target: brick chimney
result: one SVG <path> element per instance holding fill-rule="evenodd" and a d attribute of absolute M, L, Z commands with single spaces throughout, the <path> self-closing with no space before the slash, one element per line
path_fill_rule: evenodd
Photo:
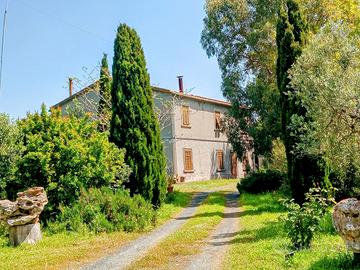
<path fill-rule="evenodd" d="M 69 81 L 69 96 L 72 96 L 73 94 L 73 79 L 69 77 L 68 79 Z"/>
<path fill-rule="evenodd" d="M 182 93 L 184 92 L 183 85 L 183 76 L 177 76 L 178 80 L 179 88 L 179 92 Z"/>

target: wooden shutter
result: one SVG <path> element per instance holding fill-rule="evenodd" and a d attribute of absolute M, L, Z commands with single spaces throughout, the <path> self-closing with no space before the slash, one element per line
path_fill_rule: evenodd
<path fill-rule="evenodd" d="M 184 171 L 192 171 L 193 169 L 192 151 L 192 149 L 184 149 Z"/>
<path fill-rule="evenodd" d="M 215 115 L 215 130 L 220 130 L 221 126 L 221 116 L 220 112 L 217 112 L 216 110 Z"/>
<path fill-rule="evenodd" d="M 218 150 L 217 153 L 217 170 L 220 171 L 224 170 L 224 165 L 223 152 L 222 150 Z"/>
<path fill-rule="evenodd" d="M 189 111 L 189 106 L 182 106 L 182 125 L 185 126 L 190 126 Z"/>

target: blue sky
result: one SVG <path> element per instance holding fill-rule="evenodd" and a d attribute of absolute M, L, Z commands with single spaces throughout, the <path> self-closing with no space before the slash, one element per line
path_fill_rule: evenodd
<path fill-rule="evenodd" d="M 43 102 L 48 106 L 55 104 L 68 96 L 67 77 L 77 77 L 84 83 L 89 72 L 99 64 L 103 52 L 108 53 L 111 64 L 113 53 L 113 42 L 118 23 L 125 23 L 136 29 L 141 38 L 146 57 L 152 85 L 178 90 L 176 75 L 184 75 L 184 87 L 192 90 L 193 94 L 222 99 L 220 87 L 221 77 L 216 60 L 208 58 L 200 43 L 200 37 L 203 26 L 204 10 L 204 1 L 198 0 L 89 0 L 63 0 L 59 1 L 39 0 L 9 0 L 5 45 L 2 89 L 0 91 L 0 112 L 6 112 L 15 118 L 24 116 L 26 112 L 38 110 Z M 1 22 L 5 6 L 5 0 L 0 0 Z M 88 68 L 87 72 L 83 72 L 83 67 Z"/>

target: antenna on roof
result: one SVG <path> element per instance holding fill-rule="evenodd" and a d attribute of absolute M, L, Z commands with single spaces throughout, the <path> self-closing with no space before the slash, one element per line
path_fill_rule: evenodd
<path fill-rule="evenodd" d="M 3 62 L 4 44 L 5 33 L 6 25 L 6 21 L 8 6 L 8 0 L 6 0 L 6 3 L 4 13 L 3 21 L 2 38 L 1 50 L 0 71 L 0 91 L 2 87 L 2 78 Z"/>

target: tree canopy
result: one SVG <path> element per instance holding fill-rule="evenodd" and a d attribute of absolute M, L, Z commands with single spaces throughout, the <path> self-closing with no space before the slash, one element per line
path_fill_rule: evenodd
<path fill-rule="evenodd" d="M 234 104 L 232 114 L 240 123 L 243 129 L 254 137 L 267 138 L 264 145 L 261 140 L 254 140 L 256 153 L 268 152 L 271 148 L 271 140 L 280 136 L 280 121 L 279 100 L 279 93 L 276 86 L 276 32 L 277 14 L 286 1 L 282 0 L 207 0 L 205 6 L 206 17 L 204 19 L 204 28 L 202 33 L 201 42 L 209 57 L 216 57 L 222 74 L 222 89 L 225 97 Z M 360 21 L 359 5 L 357 0 L 336 0 L 332 1 L 322 0 L 304 0 L 299 2 L 309 26 L 310 36 L 316 33 L 326 22 L 340 20 L 347 22 L 354 28 L 359 25 Z M 239 110 L 239 104 L 248 105 L 249 111 Z M 252 121 L 243 121 L 244 117 Z"/>
<path fill-rule="evenodd" d="M 98 108 L 98 118 L 100 123 L 99 124 L 99 129 L 102 131 L 108 130 L 109 120 L 111 117 L 111 80 L 112 82 L 111 76 L 109 70 L 107 59 L 107 55 L 105 53 L 101 61 L 100 73 L 99 86 L 99 96 L 100 98 Z"/>
<path fill-rule="evenodd" d="M 146 199 L 152 202 L 153 206 L 160 206 L 166 195 L 166 162 L 160 135 L 159 124 L 154 111 L 154 105 L 149 76 L 146 67 L 146 63 L 140 39 L 135 30 L 124 24 L 119 25 L 114 45 L 113 69 L 112 67 L 113 80 L 111 93 L 112 99 L 112 117 L 110 129 L 110 139 L 120 147 L 126 149 L 126 162 L 132 169 L 132 173 L 130 176 L 130 190 L 132 194 L 140 194 Z"/>
<path fill-rule="evenodd" d="M 333 170 L 340 172 L 345 175 L 350 165 L 360 169 L 360 53 L 359 34 L 351 30 L 348 24 L 342 23 L 330 23 L 323 28 L 312 40 L 291 70 L 291 85 L 295 89 L 294 98 L 301 102 L 301 106 L 306 107 L 306 115 L 292 119 L 294 126 L 301 128 L 304 132 L 298 145 L 298 152 L 321 154 Z M 312 121 L 304 121 L 305 117 Z"/>

